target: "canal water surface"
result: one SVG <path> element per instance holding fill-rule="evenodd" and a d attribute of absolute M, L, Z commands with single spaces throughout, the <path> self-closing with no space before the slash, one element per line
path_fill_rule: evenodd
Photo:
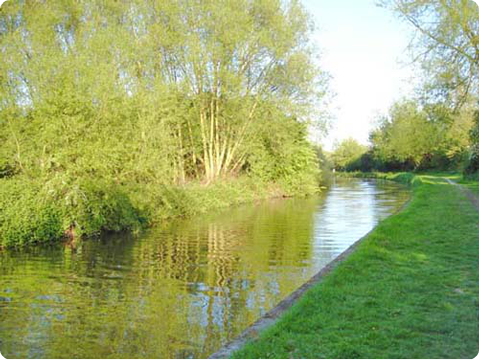
<path fill-rule="evenodd" d="M 166 225 L 154 228 L 136 238 L 124 234 L 83 241 L 74 248 L 60 244 L 0 253 L 0 351 L 6 358 L 145 358 L 206 357 L 230 340 L 274 306 L 387 216 L 397 211 L 409 199 L 409 189 L 395 183 L 369 180 L 337 180 L 330 189 L 313 198 L 272 200 L 187 219 L 172 221 Z"/>

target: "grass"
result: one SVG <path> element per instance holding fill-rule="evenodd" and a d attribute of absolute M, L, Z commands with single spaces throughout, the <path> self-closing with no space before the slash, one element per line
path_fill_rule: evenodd
<path fill-rule="evenodd" d="M 336 176 L 350 178 L 359 178 L 378 179 L 389 180 L 405 184 L 411 184 L 415 178 L 414 174 L 407 172 L 394 173 L 392 172 L 387 173 L 381 172 L 363 172 L 358 171 L 354 172 L 340 172 L 336 174 Z"/>
<path fill-rule="evenodd" d="M 468 179 L 463 179 L 458 182 L 463 185 L 469 189 L 474 193 L 479 196 L 479 181 L 467 180 Z"/>
<path fill-rule="evenodd" d="M 422 175 L 413 177 L 413 198 L 404 211 L 383 221 L 354 252 L 320 283 L 307 292 L 278 322 L 235 354 L 236 358 L 474 358 L 479 352 L 479 213 L 459 189 L 446 183 L 442 178 L 432 175 Z"/>

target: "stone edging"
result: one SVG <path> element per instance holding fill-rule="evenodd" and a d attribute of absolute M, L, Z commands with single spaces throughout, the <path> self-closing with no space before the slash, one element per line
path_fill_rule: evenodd
<path fill-rule="evenodd" d="M 338 256 L 324 267 L 308 281 L 284 299 L 276 306 L 264 315 L 235 338 L 210 356 L 209 359 L 229 359 L 234 352 L 242 348 L 246 343 L 259 337 L 260 333 L 277 322 L 282 315 L 292 307 L 297 300 L 303 296 L 305 292 L 322 281 L 326 275 L 327 275 L 339 265 L 343 261 L 374 231 L 375 227 L 355 242 Z M 394 215 L 400 212 L 411 202 L 412 195 L 395 213 L 388 216 Z"/>

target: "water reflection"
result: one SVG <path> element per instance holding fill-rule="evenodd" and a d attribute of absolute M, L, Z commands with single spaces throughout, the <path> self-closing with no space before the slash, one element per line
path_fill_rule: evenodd
<path fill-rule="evenodd" d="M 114 357 L 125 358 L 206 357 L 236 335 L 299 286 L 382 219 L 402 205 L 408 196 L 408 191 L 396 184 L 357 180 L 349 181 L 342 180 L 334 184 L 328 192 L 317 198 L 277 200 L 241 207 L 218 214 L 210 214 L 188 220 L 178 220 L 152 230 L 137 239 L 124 235 L 111 236 L 64 246 L 39 247 L 17 252 L 4 252 L 0 256 L 0 351 L 8 358 L 28 357 L 44 358 L 79 357 L 83 358 Z"/>

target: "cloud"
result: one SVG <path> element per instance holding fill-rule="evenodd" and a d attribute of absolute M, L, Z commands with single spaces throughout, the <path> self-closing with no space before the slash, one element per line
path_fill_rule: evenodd
<path fill-rule="evenodd" d="M 478 6 L 479 6 L 479 0 L 473 0 Z M 0 1 L 1 1 L 2 0 L 0 0 Z"/>

